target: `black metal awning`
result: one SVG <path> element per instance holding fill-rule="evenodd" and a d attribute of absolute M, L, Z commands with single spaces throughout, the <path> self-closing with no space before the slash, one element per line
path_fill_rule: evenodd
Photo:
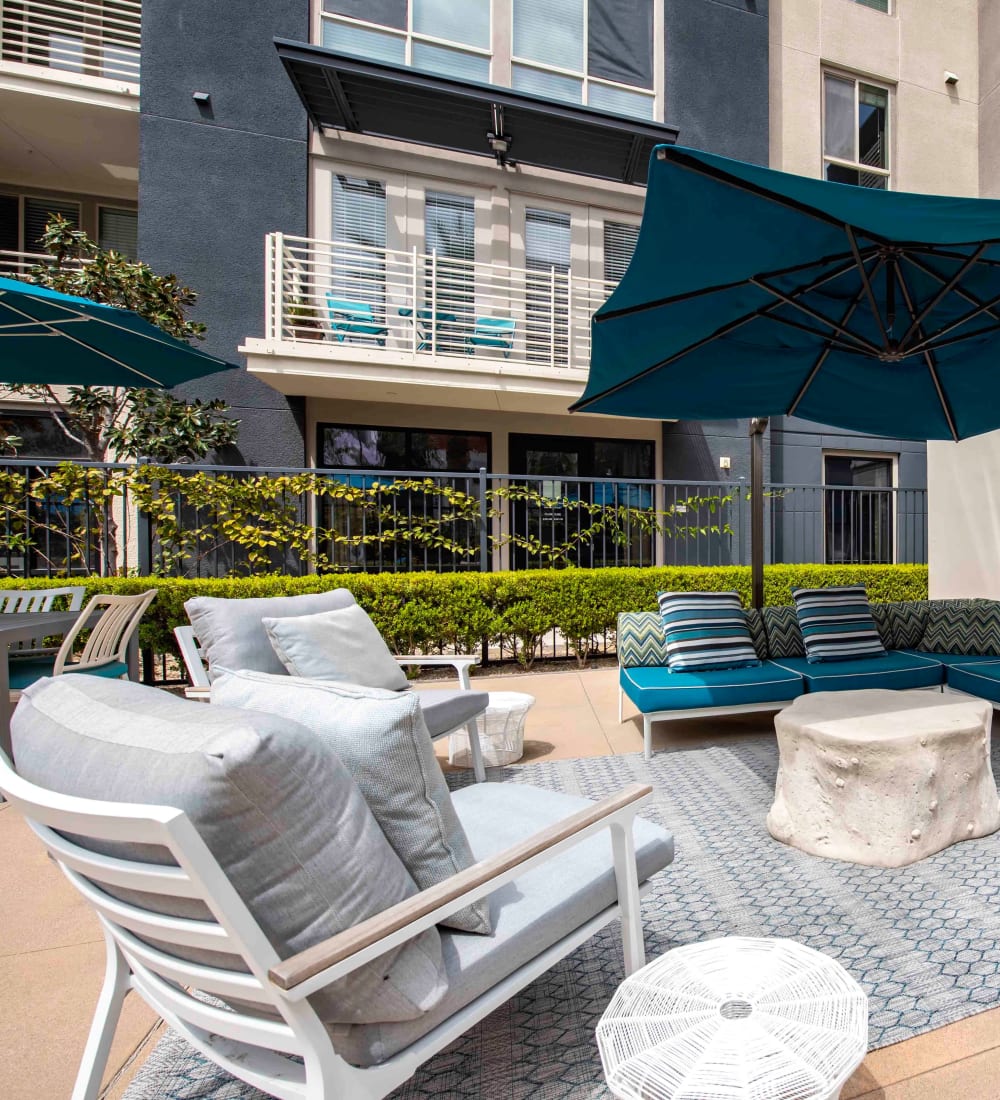
<path fill-rule="evenodd" d="M 645 186 L 650 153 L 656 144 L 674 144 L 678 129 L 658 123 L 630 119 L 582 106 L 571 105 L 497 86 L 455 79 L 399 65 L 359 58 L 305 43 L 275 39 L 277 51 L 314 125 L 495 158 L 501 164 L 523 164 Z"/>

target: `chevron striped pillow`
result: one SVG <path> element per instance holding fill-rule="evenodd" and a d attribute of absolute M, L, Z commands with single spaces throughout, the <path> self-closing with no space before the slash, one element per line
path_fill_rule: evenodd
<path fill-rule="evenodd" d="M 697 671 L 758 666 L 762 663 L 757 656 L 738 594 L 734 592 L 659 592 L 658 601 L 666 638 L 667 662 L 670 671 Z"/>
<path fill-rule="evenodd" d="M 864 585 L 820 588 L 795 588 L 792 592 L 808 662 L 832 661 L 885 656 L 886 652 L 873 618 Z"/>

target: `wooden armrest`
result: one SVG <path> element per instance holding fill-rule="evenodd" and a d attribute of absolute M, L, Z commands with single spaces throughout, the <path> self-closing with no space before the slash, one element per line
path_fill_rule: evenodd
<path fill-rule="evenodd" d="M 279 988 L 289 991 L 312 977 L 451 902 L 593 825 L 631 805 L 647 798 L 652 792 L 651 786 L 633 783 L 615 794 L 552 825 L 504 851 L 470 867 L 384 911 L 293 956 L 269 970 L 269 979 Z"/>

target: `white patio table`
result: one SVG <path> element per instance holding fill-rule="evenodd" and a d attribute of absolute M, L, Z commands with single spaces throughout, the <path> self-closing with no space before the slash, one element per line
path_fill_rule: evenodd
<path fill-rule="evenodd" d="M 10 699 L 8 658 L 11 646 L 47 635 L 63 635 L 72 628 L 80 616 L 80 611 L 61 610 L 42 612 L 19 612 L 0 615 L 0 701 L 0 749 L 11 759 L 10 721 L 13 711 Z M 136 631 L 130 643 L 128 653 L 129 679 L 138 680 L 138 640 Z M 95 613 L 100 614 L 102 609 L 97 608 Z"/>

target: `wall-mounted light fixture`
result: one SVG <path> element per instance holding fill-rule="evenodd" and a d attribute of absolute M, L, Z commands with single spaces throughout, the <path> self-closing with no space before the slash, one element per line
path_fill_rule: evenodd
<path fill-rule="evenodd" d="M 201 105 L 210 103 L 211 94 L 203 91 L 196 91 L 192 93 L 192 99 L 197 103 Z"/>
<path fill-rule="evenodd" d="M 958 74 L 946 70 L 944 73 L 944 80 L 947 85 L 956 85 L 959 80 Z"/>

